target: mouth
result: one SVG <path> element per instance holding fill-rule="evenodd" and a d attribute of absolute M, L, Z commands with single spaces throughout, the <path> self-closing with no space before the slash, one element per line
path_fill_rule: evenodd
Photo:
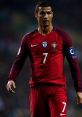
<path fill-rule="evenodd" d="M 47 19 L 43 19 L 43 22 L 48 22 L 48 20 Z"/>
<path fill-rule="evenodd" d="M 48 24 L 49 21 L 47 20 L 43 20 L 43 24 Z"/>

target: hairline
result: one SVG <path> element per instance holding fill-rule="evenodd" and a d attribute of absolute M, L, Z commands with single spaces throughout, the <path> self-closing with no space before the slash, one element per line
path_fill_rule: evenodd
<path fill-rule="evenodd" d="M 53 4 L 52 4 L 48 2 L 46 4 L 42 5 L 42 1 L 41 3 L 38 3 L 35 8 L 35 13 L 37 13 L 40 7 L 44 8 L 45 7 L 50 7 L 53 13 L 54 11 Z M 44 3 L 45 3 L 45 2 L 44 1 Z M 50 4 L 47 4 L 48 3 Z"/>

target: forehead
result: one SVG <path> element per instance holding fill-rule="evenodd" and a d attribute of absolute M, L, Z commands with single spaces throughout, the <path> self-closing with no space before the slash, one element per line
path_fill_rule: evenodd
<path fill-rule="evenodd" d="M 49 5 L 48 7 L 39 7 L 38 10 L 39 12 L 44 11 L 44 12 L 48 11 L 52 11 L 52 9 Z"/>

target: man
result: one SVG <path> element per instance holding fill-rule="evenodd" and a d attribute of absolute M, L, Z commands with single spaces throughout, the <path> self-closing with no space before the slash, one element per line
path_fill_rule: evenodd
<path fill-rule="evenodd" d="M 38 29 L 37 29 L 30 33 L 25 35 L 24 36 L 21 42 L 21 44 L 14 64 L 13 64 L 9 74 L 9 77 L 7 85 L 7 90 L 13 92 L 14 92 L 14 89 L 12 88 L 16 88 L 15 84 L 15 80 L 19 73 L 24 63 L 24 62 L 28 55 L 31 61 L 32 71 L 32 78 L 30 81 L 30 88 L 31 86 L 30 95 L 30 107 L 31 117 L 66 117 L 67 98 L 66 93 L 66 84 L 64 72 L 63 67 L 64 62 L 64 58 L 66 57 L 69 63 L 72 76 L 74 82 L 74 86 L 76 91 L 78 103 L 81 103 L 82 105 L 82 82 L 80 76 L 80 72 L 77 60 L 77 57 L 74 51 L 70 37 L 64 32 L 62 30 L 55 27 L 54 28 L 52 24 L 53 14 L 53 7 L 50 3 L 46 2 L 42 2 L 42 3 L 37 4 L 35 11 L 35 17 L 37 18 L 38 24 Z"/>

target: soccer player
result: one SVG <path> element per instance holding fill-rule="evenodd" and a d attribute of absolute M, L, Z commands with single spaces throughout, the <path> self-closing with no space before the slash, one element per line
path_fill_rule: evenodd
<path fill-rule="evenodd" d="M 15 83 L 16 78 L 18 75 L 28 55 L 29 57 L 31 62 L 32 70 L 32 79 L 30 79 L 30 109 L 31 117 L 66 117 L 67 100 L 66 91 L 66 80 L 65 78 L 63 66 L 64 66 L 64 61 L 65 57 L 66 57 L 69 63 L 70 68 L 72 76 L 74 82 L 74 86 L 76 91 L 77 99 L 78 103 L 82 104 L 82 83 L 80 75 L 80 70 L 78 64 L 78 59 L 73 47 L 71 38 L 69 37 L 67 33 L 60 29 L 53 26 L 52 20 L 54 15 L 53 8 L 52 4 L 51 4 L 48 2 L 41 2 L 36 5 L 35 12 L 35 16 L 38 22 L 38 28 L 36 29 L 32 32 L 25 34 L 22 39 L 21 42 L 18 53 L 17 54 L 16 59 L 14 63 L 11 68 L 8 79 L 7 86 L 7 90 L 15 93 L 14 88 L 16 88 Z"/>

